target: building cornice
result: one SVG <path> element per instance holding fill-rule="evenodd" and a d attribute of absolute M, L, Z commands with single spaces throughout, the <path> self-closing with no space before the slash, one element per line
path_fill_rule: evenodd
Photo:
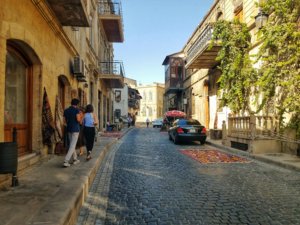
<path fill-rule="evenodd" d="M 216 0 L 213 4 L 209 11 L 207 13 L 203 18 L 197 27 L 188 40 L 182 49 L 182 52 L 184 52 L 184 50 L 188 44 L 189 44 L 192 39 L 205 22 L 206 20 L 218 4 L 219 4 L 220 0 Z"/>
<path fill-rule="evenodd" d="M 78 55 L 78 52 L 64 31 L 61 25 L 57 19 L 54 13 L 47 3 L 46 0 L 32 0 L 33 3 L 49 26 L 53 31 L 59 38 L 74 56 Z"/>

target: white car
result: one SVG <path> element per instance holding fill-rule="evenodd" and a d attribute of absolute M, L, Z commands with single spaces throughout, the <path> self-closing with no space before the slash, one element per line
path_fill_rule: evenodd
<path fill-rule="evenodd" d="M 162 127 L 163 123 L 163 119 L 161 118 L 157 119 L 156 118 L 153 122 L 152 120 L 152 124 L 153 128 L 158 127 L 158 128 Z"/>

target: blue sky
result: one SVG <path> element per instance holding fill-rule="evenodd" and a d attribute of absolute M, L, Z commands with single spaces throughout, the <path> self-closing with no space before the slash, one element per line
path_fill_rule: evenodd
<path fill-rule="evenodd" d="M 154 82 L 159 82 L 164 83 L 164 68 L 161 64 L 167 55 L 175 53 L 181 50 L 200 22 L 213 4 L 213 0 L 122 0 L 122 4 L 124 28 L 124 43 L 114 43 L 115 55 L 115 60 L 123 60 L 126 77 L 137 80 L 138 83 L 147 84 Z"/>

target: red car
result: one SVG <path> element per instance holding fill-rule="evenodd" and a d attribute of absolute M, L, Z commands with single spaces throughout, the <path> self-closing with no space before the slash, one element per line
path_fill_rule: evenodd
<path fill-rule="evenodd" d="M 204 144 L 206 140 L 207 137 L 206 132 L 206 128 L 202 125 L 201 125 L 199 121 L 194 119 L 178 119 L 173 122 L 172 126 L 168 129 L 169 140 L 173 140 L 174 143 L 177 144 L 180 142 L 197 141 L 198 141 L 202 144 Z"/>

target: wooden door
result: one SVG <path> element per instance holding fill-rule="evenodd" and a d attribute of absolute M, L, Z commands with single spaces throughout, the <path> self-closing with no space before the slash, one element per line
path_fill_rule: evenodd
<path fill-rule="evenodd" d="M 30 66 L 17 50 L 9 46 L 6 58 L 5 85 L 5 116 L 5 133 L 4 137 L 5 141 L 9 142 L 13 140 L 13 136 L 12 134 L 13 128 L 17 129 L 18 156 L 20 156 L 30 152 L 31 146 L 30 137 L 31 131 L 30 123 L 31 113 L 31 71 L 32 71 Z"/>

